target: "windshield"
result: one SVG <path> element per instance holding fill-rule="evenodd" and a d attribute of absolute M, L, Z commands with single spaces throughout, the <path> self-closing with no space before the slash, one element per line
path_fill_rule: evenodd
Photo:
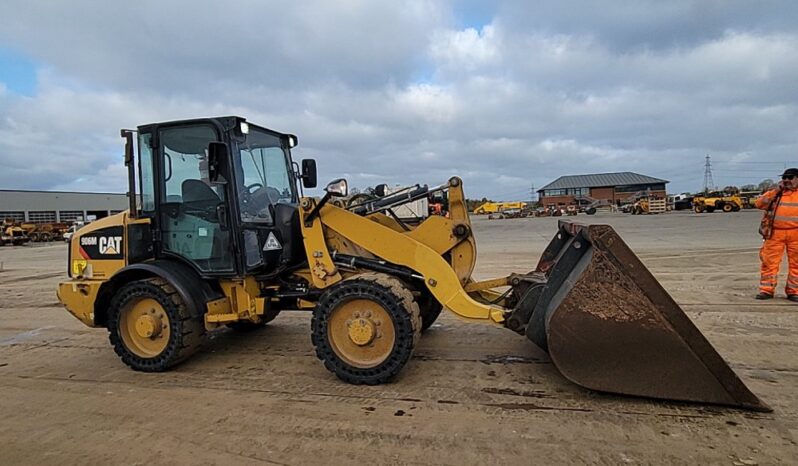
<path fill-rule="evenodd" d="M 289 175 L 289 159 L 282 147 L 280 138 L 251 126 L 245 142 L 239 144 L 239 202 L 242 221 L 272 223 L 272 217 L 269 206 L 280 203 L 295 203 L 296 199 Z"/>

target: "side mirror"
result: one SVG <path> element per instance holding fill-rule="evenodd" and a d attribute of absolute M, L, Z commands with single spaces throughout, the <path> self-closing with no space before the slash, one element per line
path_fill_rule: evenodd
<path fill-rule="evenodd" d="M 313 159 L 303 159 L 301 163 L 302 167 L 302 172 L 301 176 L 303 185 L 306 188 L 315 188 L 317 185 L 317 174 L 316 161 Z"/>
<path fill-rule="evenodd" d="M 332 181 L 326 186 L 325 191 L 330 197 L 346 197 L 348 194 L 348 184 L 346 180 L 341 178 Z"/>
<path fill-rule="evenodd" d="M 208 146 L 208 175 L 210 183 L 222 184 L 226 182 L 223 178 L 220 181 L 221 168 L 227 161 L 229 154 L 228 149 L 226 144 L 221 142 L 210 142 Z"/>
<path fill-rule="evenodd" d="M 338 197 L 345 197 L 348 193 L 348 185 L 346 180 L 341 178 L 331 181 L 325 188 L 325 194 L 305 218 L 305 223 L 306 227 L 310 227 L 318 216 L 321 208 L 327 204 L 331 198 Z M 303 166 L 305 161 L 303 159 Z"/>

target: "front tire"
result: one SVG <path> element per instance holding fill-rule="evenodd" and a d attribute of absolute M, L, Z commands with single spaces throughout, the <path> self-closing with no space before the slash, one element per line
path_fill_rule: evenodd
<path fill-rule="evenodd" d="M 423 290 L 417 299 L 420 310 L 420 315 L 422 324 L 421 327 L 421 332 L 424 332 L 430 328 L 440 315 L 443 309 L 443 307 L 439 301 L 427 290 Z"/>
<path fill-rule="evenodd" d="M 119 289 L 110 304 L 108 321 L 109 339 L 117 354 L 123 362 L 134 370 L 146 372 L 159 372 L 164 371 L 185 360 L 199 349 L 205 337 L 204 322 L 200 319 L 190 316 L 185 304 L 173 286 L 161 278 L 152 278 L 128 283 Z"/>
<path fill-rule="evenodd" d="M 374 385 L 388 382 L 395 378 L 410 359 L 421 332 L 421 320 L 419 307 L 410 289 L 401 281 L 389 275 L 374 273 L 365 273 L 331 286 L 322 295 L 313 313 L 312 324 L 312 340 L 317 356 L 328 370 L 347 383 Z"/>

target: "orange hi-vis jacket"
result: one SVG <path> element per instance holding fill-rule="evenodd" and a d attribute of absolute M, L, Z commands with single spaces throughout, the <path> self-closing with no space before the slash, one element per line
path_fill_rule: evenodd
<path fill-rule="evenodd" d="M 773 225 L 773 229 L 798 229 L 798 190 L 783 190 L 780 201 L 776 209 Z M 773 189 L 760 196 L 755 202 L 756 208 L 766 210 L 770 204 L 776 197 L 778 190 Z"/>

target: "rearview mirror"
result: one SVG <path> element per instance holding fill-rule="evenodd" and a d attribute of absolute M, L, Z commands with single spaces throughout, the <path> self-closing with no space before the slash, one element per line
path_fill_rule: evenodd
<path fill-rule="evenodd" d="M 316 161 L 313 159 L 303 159 L 301 163 L 302 167 L 302 172 L 301 176 L 303 185 L 303 187 L 308 188 L 315 188 L 317 185 L 317 174 Z"/>
<path fill-rule="evenodd" d="M 329 196 L 334 197 L 344 197 L 348 195 L 348 182 L 344 179 L 337 179 L 332 181 L 326 186 L 325 191 Z"/>
<path fill-rule="evenodd" d="M 226 144 L 221 142 L 210 142 L 208 146 L 208 178 L 211 183 L 222 184 L 226 182 L 223 177 L 220 177 L 221 167 L 226 163 L 229 152 Z"/>

